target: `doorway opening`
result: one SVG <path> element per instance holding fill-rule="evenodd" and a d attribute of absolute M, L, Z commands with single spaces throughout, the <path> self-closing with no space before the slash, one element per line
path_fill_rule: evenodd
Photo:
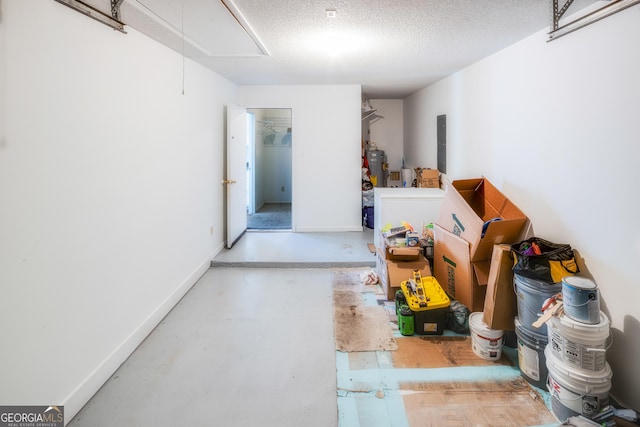
<path fill-rule="evenodd" d="M 292 110 L 287 108 L 248 108 L 247 112 L 248 116 L 247 127 L 247 231 L 293 230 L 292 216 Z"/>

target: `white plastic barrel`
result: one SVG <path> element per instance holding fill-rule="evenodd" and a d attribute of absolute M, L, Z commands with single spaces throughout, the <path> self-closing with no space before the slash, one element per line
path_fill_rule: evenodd
<path fill-rule="evenodd" d="M 473 353 L 483 359 L 493 361 L 501 359 L 504 331 L 491 329 L 483 322 L 483 312 L 474 312 L 469 315 L 469 324 Z"/>
<path fill-rule="evenodd" d="M 605 368 L 608 339 L 610 335 L 609 320 L 604 313 L 600 311 L 600 322 L 596 324 L 587 324 L 573 320 L 565 314 L 558 317 L 553 317 L 547 322 L 548 338 L 550 353 L 557 360 L 577 368 L 589 371 L 599 371 Z"/>
<path fill-rule="evenodd" d="M 580 415 L 588 418 L 592 418 L 599 413 L 602 408 L 609 404 L 609 392 L 611 388 L 612 371 L 607 362 L 603 370 L 595 372 L 588 372 L 568 365 L 558 360 L 550 354 L 550 347 L 547 346 L 546 352 L 547 367 L 549 372 L 547 386 L 551 396 L 551 409 L 554 415 L 560 420 L 565 420 L 571 416 Z"/>

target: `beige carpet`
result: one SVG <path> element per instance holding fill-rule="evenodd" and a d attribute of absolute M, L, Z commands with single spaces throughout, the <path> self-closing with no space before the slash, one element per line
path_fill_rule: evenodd
<path fill-rule="evenodd" d="M 339 269 L 332 272 L 334 312 L 334 331 L 337 350 L 345 352 L 359 352 L 374 351 L 397 350 L 398 346 L 393 334 L 387 311 L 381 306 L 374 306 L 364 305 L 363 293 L 376 293 L 378 289 L 377 285 L 372 286 L 363 284 L 361 277 L 369 270 L 363 269 Z"/>

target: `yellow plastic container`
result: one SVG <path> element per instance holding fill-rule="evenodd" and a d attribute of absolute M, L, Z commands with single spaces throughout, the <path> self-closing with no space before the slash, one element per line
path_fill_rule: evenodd
<path fill-rule="evenodd" d="M 401 288 L 409 306 L 413 312 L 449 307 L 450 303 L 450 299 L 439 284 L 434 276 L 422 277 L 419 270 L 413 272 L 414 278 L 401 282 Z"/>
<path fill-rule="evenodd" d="M 412 279 L 401 282 L 401 288 L 406 299 L 409 307 L 414 313 L 415 333 L 419 335 L 441 335 L 444 331 L 448 308 L 450 305 L 450 299 L 434 277 L 430 276 L 426 277 L 421 277 L 420 271 L 414 271 Z"/>

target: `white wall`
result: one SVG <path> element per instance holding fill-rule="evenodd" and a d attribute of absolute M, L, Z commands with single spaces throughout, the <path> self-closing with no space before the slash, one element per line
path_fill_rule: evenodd
<path fill-rule="evenodd" d="M 312 231 L 362 231 L 361 192 L 361 131 L 360 127 L 361 89 L 359 85 L 293 86 L 239 86 L 238 91 L 240 104 L 250 108 L 292 108 L 292 153 L 293 159 L 292 182 L 292 218 L 294 230 L 299 232 Z"/>
<path fill-rule="evenodd" d="M 291 109 L 267 109 L 265 110 L 252 110 L 254 111 L 263 111 L 263 119 L 273 123 L 273 131 L 275 135 L 271 144 L 264 145 L 262 141 L 255 141 L 263 145 L 260 149 L 260 156 L 256 156 L 256 162 L 261 163 L 261 173 L 258 175 L 264 195 L 264 202 L 271 203 L 282 203 L 291 202 L 292 164 L 292 144 L 286 145 L 281 144 L 281 140 L 287 134 L 287 129 L 291 127 Z"/>
<path fill-rule="evenodd" d="M 7 88 L 6 79 L 6 25 L 3 24 L 4 19 L 4 10 L 2 0 L 0 0 L 0 151 L 4 147 L 6 135 L 6 92 Z"/>
<path fill-rule="evenodd" d="M 535 235 L 560 243 L 569 243 L 582 254 L 601 291 L 603 309 L 612 320 L 614 341 L 606 356 L 614 372 L 612 395 L 623 404 L 640 411 L 640 307 L 640 289 L 638 263 L 640 256 L 640 228 L 636 225 L 640 202 L 636 186 L 640 181 L 640 122 L 637 115 L 640 110 L 640 52 L 633 40 L 640 40 L 640 7 L 633 7 L 550 43 L 543 31 L 407 98 L 405 102 L 405 156 L 435 168 L 436 138 L 436 115 L 447 114 L 448 138 L 448 173 L 450 180 L 484 175 L 506 193 L 532 220 Z"/>
<path fill-rule="evenodd" d="M 255 203 L 256 211 L 266 203 L 290 203 L 292 193 L 291 188 L 292 176 L 291 145 L 282 145 L 281 140 L 291 126 L 291 109 L 247 109 L 254 114 L 256 131 L 254 172 L 256 177 L 255 192 Z M 283 186 L 285 191 L 280 191 Z"/>
<path fill-rule="evenodd" d="M 269 203 L 291 203 L 291 198 L 292 146 L 271 146 L 264 149 L 264 158 L 266 167 L 265 169 L 266 175 L 262 175 L 265 182 L 266 196 L 265 200 Z"/>
<path fill-rule="evenodd" d="M 267 110 L 257 109 L 247 111 L 253 112 L 255 121 L 254 162 L 253 164 L 255 181 L 254 190 L 254 205 L 255 211 L 257 211 L 265 204 L 264 183 L 261 178 L 264 171 L 264 168 L 262 160 L 264 157 L 264 134 L 260 124 L 264 119 L 264 115 Z"/>
<path fill-rule="evenodd" d="M 3 0 L 1 30 L 8 40 L 0 63 L 7 70 L 1 93 L 6 95 L 6 127 L 0 148 L 0 341 L 3 345 L 0 354 L 1 404 L 63 404 L 69 420 L 209 266 L 212 255 L 223 242 L 222 184 L 223 174 L 224 104 L 235 101 L 236 86 L 191 61 L 186 61 L 184 95 L 182 94 L 182 57 L 129 28 L 127 34 L 119 33 L 54 1 Z"/>
<path fill-rule="evenodd" d="M 400 171 L 402 166 L 403 150 L 403 100 L 385 99 L 372 99 L 370 102 L 373 108 L 377 110 L 376 115 L 369 119 L 365 120 L 368 124 L 369 135 L 364 139 L 375 143 L 380 150 L 384 150 L 386 155 L 390 170 Z"/>

